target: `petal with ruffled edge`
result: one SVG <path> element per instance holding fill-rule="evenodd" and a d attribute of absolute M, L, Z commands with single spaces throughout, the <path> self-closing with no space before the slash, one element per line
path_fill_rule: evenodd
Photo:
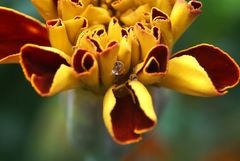
<path fill-rule="evenodd" d="M 143 61 L 145 57 L 150 50 L 152 48 L 156 45 L 160 43 L 160 32 L 159 30 L 155 31 L 152 31 L 146 27 L 142 24 L 141 23 L 137 23 L 134 27 L 134 31 L 133 29 L 135 35 L 138 40 L 140 47 L 141 54 L 141 58 Z M 155 27 L 151 29 L 157 29 L 159 29 Z"/>
<path fill-rule="evenodd" d="M 161 78 L 165 76 L 167 72 L 167 67 L 170 54 L 167 46 L 166 45 L 160 44 L 161 45 L 156 45 L 156 46 L 152 48 L 146 56 L 143 62 L 139 64 L 135 67 L 135 69 L 134 73 L 136 73 L 139 81 L 145 84 L 151 84 L 158 83 L 161 79 Z"/>
<path fill-rule="evenodd" d="M 86 18 L 77 16 L 78 17 L 76 17 L 72 19 L 66 20 L 68 21 L 63 21 L 64 25 L 65 23 L 66 30 L 69 40 L 73 46 L 74 45 L 75 45 L 80 33 L 86 29 L 87 29 L 88 25 L 88 22 Z"/>
<path fill-rule="evenodd" d="M 46 28 L 37 20 L 24 14 L 14 10 L 8 8 L 0 7 L 0 17 L 1 21 L 0 26 L 0 62 L 1 64 L 6 63 L 18 63 L 19 61 L 19 54 L 17 54 L 22 46 L 27 43 L 31 43 L 40 45 L 44 45 L 48 46 L 50 45 Z"/>
<path fill-rule="evenodd" d="M 79 49 L 74 52 L 72 60 L 73 67 L 75 72 L 79 78 L 83 83 L 83 85 L 85 85 L 89 88 L 94 90 L 97 91 L 99 87 L 99 70 L 97 61 L 93 53 L 86 51 L 88 50 Z"/>
<path fill-rule="evenodd" d="M 55 19 L 47 21 L 46 26 L 47 29 L 49 34 L 49 39 L 52 47 L 56 48 L 62 51 L 71 56 L 73 53 L 73 47 L 69 39 L 69 37 L 67 31 L 66 26 L 61 19 Z"/>
<path fill-rule="evenodd" d="M 169 48 L 170 49 L 172 48 L 173 42 L 172 27 L 171 22 L 168 15 L 157 8 L 155 7 L 153 7 L 151 11 L 150 24 L 153 26 L 157 26 L 161 32 L 161 44 L 166 44 Z"/>
<path fill-rule="evenodd" d="M 108 35 L 110 40 L 114 40 L 120 42 L 121 38 L 121 33 L 122 27 L 121 27 L 117 18 L 113 17 L 109 23 L 108 28 Z"/>
<path fill-rule="evenodd" d="M 142 137 L 141 134 L 149 131 L 156 125 L 157 119 L 154 109 L 152 101 L 151 96 L 146 88 L 138 81 L 132 81 L 121 85 L 110 88 L 105 95 L 103 105 L 103 116 L 105 124 L 110 134 L 117 143 L 122 144 L 128 144 L 140 141 Z"/>
<path fill-rule="evenodd" d="M 163 86 L 173 89 L 186 94 L 198 96 L 216 96 L 225 94 L 227 92 L 226 90 L 233 87 L 239 83 L 240 74 L 239 67 L 235 61 L 226 53 L 220 49 L 211 45 L 205 44 L 201 44 L 185 50 L 179 52 L 173 56 L 169 62 L 169 66 L 167 75 L 162 80 L 160 84 Z"/>
<path fill-rule="evenodd" d="M 70 66 L 70 57 L 61 51 L 55 48 L 39 46 L 31 44 L 26 44 L 21 48 L 20 63 L 25 75 L 26 79 L 30 81 L 35 90 L 42 96 L 50 96 L 64 90 L 75 88 L 79 85 L 79 81 L 76 76 L 73 70 Z"/>
<path fill-rule="evenodd" d="M 200 1 L 192 0 L 188 2 L 185 0 L 176 0 L 176 1 L 173 8 L 171 13 L 170 18 L 172 25 L 173 39 L 175 43 L 180 37 L 194 21 L 201 13 L 202 4 Z"/>

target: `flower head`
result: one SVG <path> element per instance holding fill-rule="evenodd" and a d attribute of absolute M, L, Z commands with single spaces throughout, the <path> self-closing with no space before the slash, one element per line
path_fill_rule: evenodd
<path fill-rule="evenodd" d="M 108 131 L 115 141 L 121 144 L 128 144 L 141 140 L 142 134 L 152 129 L 158 123 L 151 95 L 148 91 L 147 86 L 167 87 L 183 93 L 198 96 L 219 96 L 225 94 L 229 88 L 236 86 L 239 82 L 239 66 L 227 53 L 218 48 L 208 44 L 201 44 L 171 55 L 174 44 L 184 32 L 201 13 L 202 2 L 192 0 L 188 2 L 184 0 L 108 0 L 101 1 L 94 0 L 31 0 L 46 22 L 46 27 L 36 20 L 11 9 L 0 7 L 0 17 L 2 21 L 0 25 L 0 63 L 20 63 L 26 78 L 41 96 L 51 96 L 62 91 L 75 88 L 83 88 L 99 94 L 105 93 L 103 104 L 103 118 Z"/>

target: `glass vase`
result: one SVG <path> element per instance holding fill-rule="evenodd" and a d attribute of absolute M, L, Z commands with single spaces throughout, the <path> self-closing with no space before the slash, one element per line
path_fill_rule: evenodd
<path fill-rule="evenodd" d="M 103 95 L 98 95 L 88 90 L 80 89 L 76 89 L 65 92 L 61 100 L 65 103 L 66 110 L 66 114 L 67 134 L 69 142 L 78 150 L 81 157 L 81 161 L 107 161 L 105 160 L 114 161 L 120 161 L 130 151 L 136 147 L 140 143 L 129 145 L 120 145 L 114 142 L 108 133 L 103 121 L 102 114 L 102 109 Z M 153 102 L 155 106 L 158 117 L 159 116 L 160 108 L 164 100 L 162 92 L 157 88 L 153 87 L 149 87 L 148 89 L 152 96 Z"/>

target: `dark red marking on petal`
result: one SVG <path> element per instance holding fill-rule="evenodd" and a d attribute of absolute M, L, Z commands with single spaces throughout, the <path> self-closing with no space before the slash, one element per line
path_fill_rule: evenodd
<path fill-rule="evenodd" d="M 151 14 L 152 16 L 152 20 L 154 20 L 156 18 L 164 20 L 168 19 L 168 16 L 160 10 L 156 8 L 152 8 Z"/>
<path fill-rule="evenodd" d="M 189 3 L 188 7 L 190 8 L 191 13 L 196 14 L 200 14 L 201 13 L 202 3 L 199 1 L 192 0 L 190 1 L 189 1 L 188 5 Z"/>
<path fill-rule="evenodd" d="M 82 2 L 78 0 L 72 0 L 70 1 L 76 5 L 83 6 Z"/>
<path fill-rule="evenodd" d="M 132 140 L 138 140 L 141 136 L 140 134 L 136 134 L 134 130 L 141 130 L 151 128 L 154 124 L 154 122 L 146 116 L 144 112 L 141 108 L 139 104 L 138 98 L 136 96 L 130 86 L 127 85 L 116 91 L 112 90 L 116 98 L 116 104 L 114 108 L 111 113 L 113 132 L 116 139 L 117 140 L 123 143 L 128 142 Z"/>
<path fill-rule="evenodd" d="M 124 37 L 128 37 L 128 33 L 126 29 L 121 29 L 121 36 Z"/>
<path fill-rule="evenodd" d="M 25 15 L 14 10 L 1 7 L 0 8 L 0 21 L 1 19 L 0 28 L 0 59 L 4 59 L 3 58 L 12 54 L 18 53 L 20 49 L 24 44 L 29 43 L 47 46 L 51 46 L 50 45 L 48 38 L 48 34 L 46 28 L 42 26 L 40 22 L 32 18 Z"/>
<path fill-rule="evenodd" d="M 69 66 L 69 65 L 66 60 L 59 55 L 53 52 L 44 50 L 43 49 L 31 46 L 26 46 L 21 49 L 21 65 L 25 73 L 26 77 L 30 80 L 33 75 L 34 86 L 35 85 L 38 90 L 42 93 L 47 93 L 49 89 L 51 86 L 55 74 L 61 65 L 62 64 Z"/>
<path fill-rule="evenodd" d="M 141 70 L 138 71 L 140 72 L 146 67 L 148 60 L 152 57 L 154 57 L 157 61 L 157 62 L 159 65 L 157 69 L 153 67 L 157 67 L 154 62 L 150 63 L 150 67 L 147 67 L 147 72 L 152 73 L 166 73 L 167 69 L 167 65 L 169 57 L 169 51 L 167 46 L 162 44 L 160 45 L 158 45 L 151 50 L 147 56 L 148 57 L 144 60 L 144 64 Z"/>
<path fill-rule="evenodd" d="M 82 25 L 83 29 L 85 27 L 87 27 L 87 20 L 85 18 Z"/>
<path fill-rule="evenodd" d="M 191 1 L 190 3 L 193 8 L 196 9 L 200 9 L 202 7 L 202 3 L 198 1 Z"/>
<path fill-rule="evenodd" d="M 152 59 L 146 70 L 148 73 L 156 73 L 160 71 L 160 68 L 158 67 L 160 67 L 157 61 L 155 60 L 157 59 Z"/>
<path fill-rule="evenodd" d="M 143 24 L 139 23 L 135 24 L 143 30 L 145 30 L 145 28 Z"/>
<path fill-rule="evenodd" d="M 212 81 L 217 90 L 221 92 L 223 90 L 227 87 L 235 85 L 239 80 L 240 75 L 239 72 L 239 67 L 229 55 L 220 49 L 216 47 L 210 45 L 204 44 L 202 44 L 179 52 L 172 57 L 179 57 L 183 55 L 189 55 L 193 56 L 204 69 L 205 70 Z"/>
<path fill-rule="evenodd" d="M 54 77 L 54 75 L 48 75 L 40 76 L 34 75 L 32 78 L 33 83 L 34 81 L 34 86 L 42 93 L 44 94 L 49 92 L 49 90 L 51 87 L 52 82 Z"/>
<path fill-rule="evenodd" d="M 82 73 L 87 71 L 91 69 L 92 68 L 94 63 L 94 59 L 89 55 L 88 54 L 85 58 L 84 57 L 84 55 L 88 52 L 85 50 L 80 49 L 78 50 L 77 51 L 75 55 L 74 53 L 73 62 L 73 66 L 74 70 L 78 73 Z M 84 60 L 82 59 L 84 58 L 85 59 Z"/>
<path fill-rule="evenodd" d="M 53 0 L 54 3 L 57 9 L 58 4 L 58 0 Z"/>
<path fill-rule="evenodd" d="M 157 41 L 158 40 L 160 39 L 160 29 L 158 27 L 154 26 L 153 29 L 153 34 Z"/>
<path fill-rule="evenodd" d="M 98 30 L 96 34 L 99 36 L 100 36 L 104 33 L 104 29 L 99 29 L 101 30 Z"/>
<path fill-rule="evenodd" d="M 116 46 L 118 43 L 115 41 L 111 41 L 107 46 L 107 48 L 110 48 Z"/>
<path fill-rule="evenodd" d="M 99 42 L 89 37 L 86 38 L 89 39 L 93 44 L 96 48 L 97 53 L 98 52 L 102 52 L 102 50 L 99 43 L 97 43 Z"/>
<path fill-rule="evenodd" d="M 58 26 L 56 27 L 61 26 L 62 26 L 62 22 L 61 19 L 51 19 L 53 20 L 48 20 L 46 23 L 47 26 Z"/>

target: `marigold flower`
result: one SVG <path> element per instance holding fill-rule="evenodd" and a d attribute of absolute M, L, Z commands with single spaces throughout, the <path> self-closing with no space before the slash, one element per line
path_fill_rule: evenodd
<path fill-rule="evenodd" d="M 228 89 L 234 87 L 239 83 L 240 73 L 238 64 L 225 52 L 215 46 L 207 44 L 201 44 L 171 55 L 173 46 L 178 39 L 201 13 L 202 2 L 194 0 L 187 2 L 183 0 L 107 0 L 103 1 L 93 0 L 31 0 L 41 15 L 46 21 L 46 26 L 33 18 L 8 8 L 0 7 L 0 16 L 1 20 L 0 29 L 0 64 L 20 63 L 26 78 L 32 85 L 36 92 L 42 96 L 51 96 L 62 91 L 75 88 L 84 88 L 98 94 L 105 93 L 103 104 L 103 119 L 110 134 L 118 144 L 128 144 L 136 142 L 142 139 L 142 134 L 153 129 L 157 122 L 157 118 L 151 95 L 148 91 L 147 86 L 167 87 L 189 95 L 208 97 L 224 95 Z"/>

